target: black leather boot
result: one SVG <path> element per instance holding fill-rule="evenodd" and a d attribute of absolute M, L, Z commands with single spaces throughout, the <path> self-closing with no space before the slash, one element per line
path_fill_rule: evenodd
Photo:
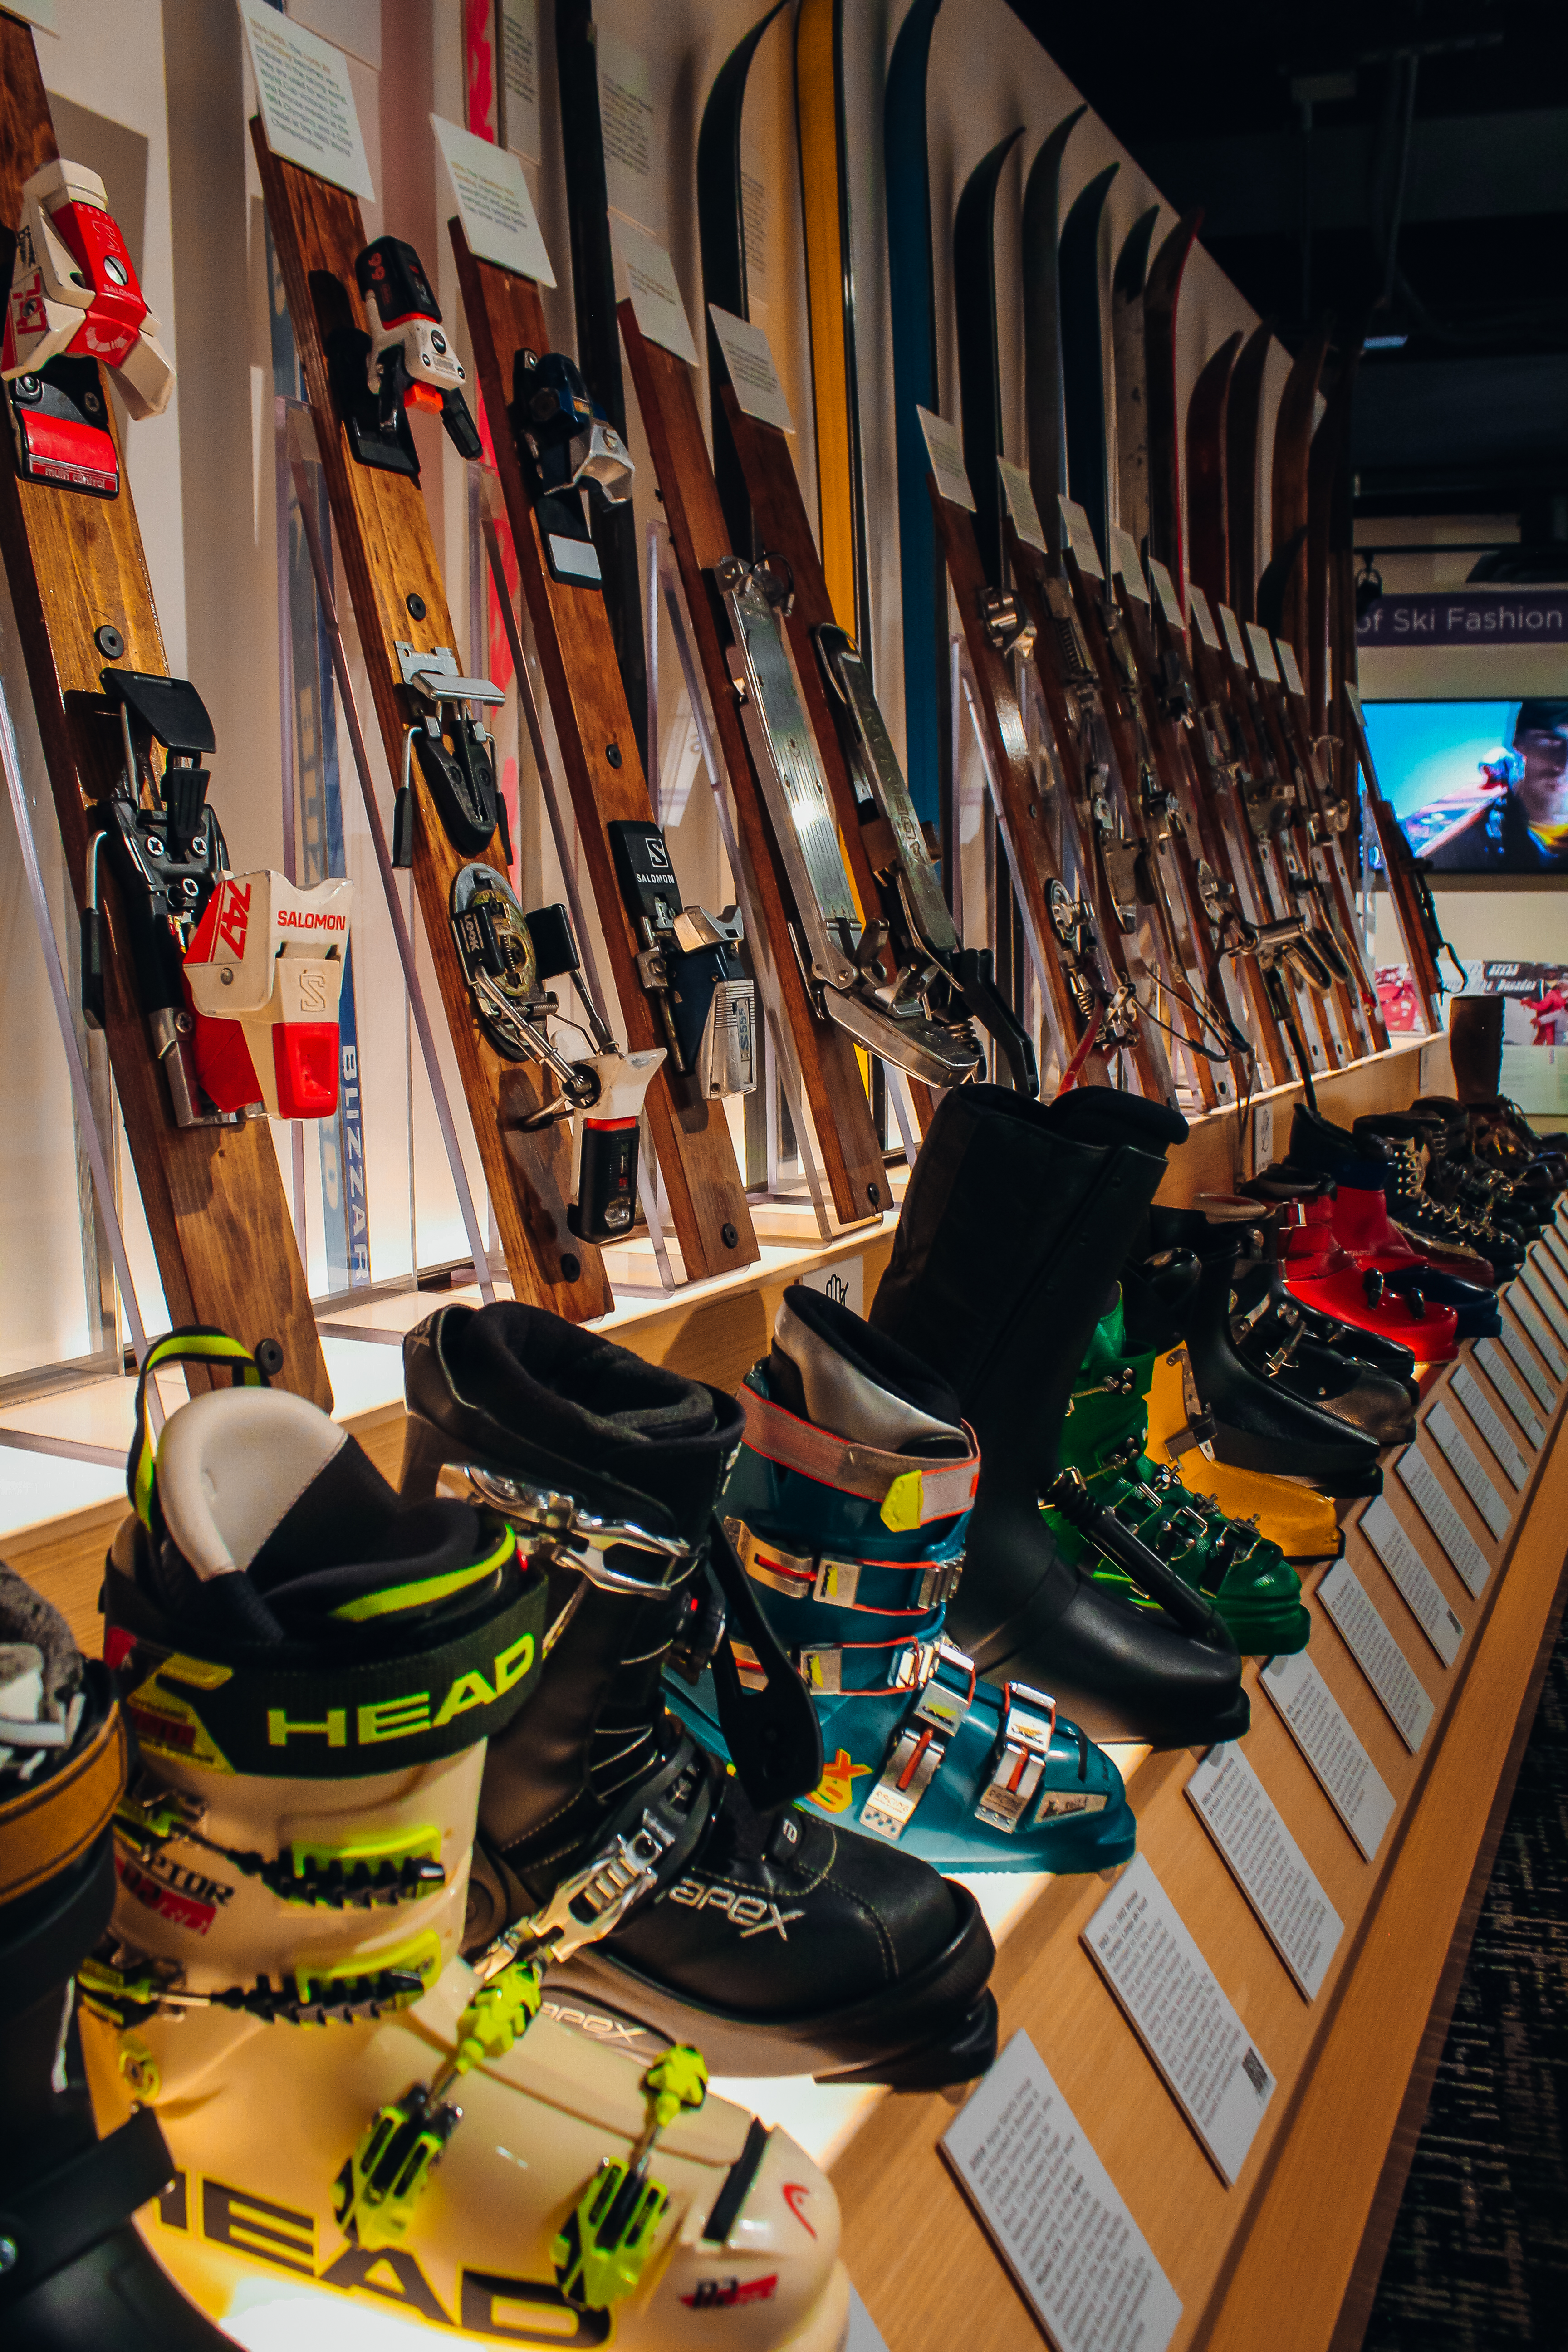
<path fill-rule="evenodd" d="M 551 1580 L 544 1664 L 534 1700 L 487 1752 L 467 1946 L 477 1952 L 509 1929 L 570 1913 L 585 1931 L 556 1973 L 596 2000 L 700 2047 L 720 2074 L 800 2074 L 925 2090 L 972 2080 L 994 2055 L 994 1947 L 973 1897 L 913 1855 L 840 1831 L 767 1795 L 808 1792 L 822 1776 L 820 1736 L 809 1694 L 773 1638 L 714 1509 L 745 1427 L 738 1402 L 531 1307 L 444 1307 L 405 1339 L 405 1496 L 429 1493 L 442 1465 L 461 1466 Z M 694 1675 L 711 1664 L 734 1774 L 699 1747 L 664 1706 L 659 1677 L 670 1653 Z"/>
<path fill-rule="evenodd" d="M 82 2071 L 74 2012 L 74 1972 L 107 1927 L 117 1887 L 110 1823 L 125 1783 L 128 1740 L 102 1665 L 82 1662 L 63 1617 L 12 1571 L 0 1566 L 0 2235 L 8 2258 L 0 2273 L 0 2342 L 18 2352 L 220 2352 L 228 2342 L 173 2285 L 136 2232 L 131 2215 L 168 2184 L 174 2169 L 156 2118 L 148 2109 L 100 2141 Z"/>
<path fill-rule="evenodd" d="M 1214 1224 L 1199 1211 L 1153 1208 L 1148 1222 L 1146 1257 L 1190 1252 L 1197 1258 L 1197 1278 L 1184 1276 L 1178 1334 L 1187 1344 L 1198 1389 L 1215 1424 L 1214 1443 L 1218 1458 L 1237 1467 L 1304 1479 L 1340 1498 L 1377 1495 L 1383 1486 L 1376 1439 L 1289 1391 L 1249 1363 L 1236 1346 L 1232 1329 L 1232 1296 L 1241 1255 L 1235 1223 Z M 1175 1302 L 1167 1296 L 1156 1309 L 1150 1290 L 1158 1285 L 1158 1268 L 1130 1265 L 1122 1276 L 1130 1328 L 1142 1336 L 1169 1315 Z"/>
<path fill-rule="evenodd" d="M 1237 1738 L 1250 1721 L 1237 1648 L 1215 1612 L 1115 1521 L 1058 1479 L 1058 1439 L 1077 1370 L 1114 1291 L 1121 1261 L 1163 1173 L 1165 1150 L 1185 1135 L 1184 1121 L 1165 1108 L 1100 1087 L 1075 1090 L 1046 1108 L 993 1086 L 958 1088 L 942 1099 L 916 1161 L 892 1252 L 868 1320 L 923 1360 L 951 1385 L 981 1444 L 982 1465 L 963 1580 L 949 1612 L 953 1637 L 992 1681 L 1023 1680 L 1047 1690 L 1091 1738 L 1175 1747 Z M 1061 1557 L 1040 1514 L 1047 1491 L 1110 1562 L 1162 1605 L 1153 1612 L 1133 1605 Z"/>

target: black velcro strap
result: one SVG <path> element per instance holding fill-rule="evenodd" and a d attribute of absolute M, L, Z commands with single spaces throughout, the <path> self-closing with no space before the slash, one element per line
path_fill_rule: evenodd
<path fill-rule="evenodd" d="M 703 2243 L 725 2245 L 758 2174 L 772 2134 L 770 2128 L 752 2116 L 741 2155 L 729 2171 L 701 2232 Z"/>
<path fill-rule="evenodd" d="M 106 1650 L 120 1674 L 127 1717 L 144 1755 L 235 1773 L 331 1780 L 413 1768 L 458 1753 L 504 1728 L 530 1696 L 541 1664 L 547 1593 L 543 1574 L 508 1563 L 494 1604 L 474 1614 L 447 1641 L 429 1642 L 430 1627 L 409 1626 L 407 1645 L 322 1664 L 315 1646 L 284 1642 L 269 1649 L 201 1637 L 199 1656 L 130 1580 L 110 1564 L 105 1584 Z"/>
<path fill-rule="evenodd" d="M 742 1632 L 764 1677 L 761 1689 L 743 1690 L 729 1641 L 721 1642 L 711 1662 L 721 1722 L 730 1754 L 748 1799 L 760 1811 L 806 1795 L 820 1783 L 824 1767 L 821 1727 L 813 1698 L 778 1640 L 718 1514 L 714 1514 L 708 1562 L 735 1630 Z"/>
<path fill-rule="evenodd" d="M 175 2169 L 155 2114 L 145 2107 L 118 2130 L 36 2181 L 14 2187 L 0 2203 L 0 2234 L 16 2243 L 18 2258 L 0 2278 L 0 2310 L 8 2307 L 102 2241 L 165 2187 Z"/>

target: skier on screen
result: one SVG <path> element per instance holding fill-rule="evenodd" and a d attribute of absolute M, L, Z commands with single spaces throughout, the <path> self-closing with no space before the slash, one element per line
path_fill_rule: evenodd
<path fill-rule="evenodd" d="M 1512 744 L 1523 767 L 1514 765 L 1500 792 L 1424 855 L 1424 863 L 1434 870 L 1460 871 L 1568 871 L 1568 699 L 1528 698 L 1521 702 Z"/>

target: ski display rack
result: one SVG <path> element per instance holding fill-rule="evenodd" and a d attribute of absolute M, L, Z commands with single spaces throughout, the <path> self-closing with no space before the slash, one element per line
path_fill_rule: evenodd
<path fill-rule="evenodd" d="M 537 285 L 471 253 L 458 221 L 450 227 L 480 393 L 494 425 L 497 470 L 545 686 L 630 1050 L 662 1047 L 666 1037 L 638 970 L 639 948 L 617 879 L 609 826 L 616 822 L 654 823 L 654 813 L 631 725 L 603 594 L 597 587 L 558 579 L 547 563 L 513 433 L 508 425 L 517 359 L 525 351 L 542 356 L 551 346 Z M 684 1266 L 689 1278 L 704 1278 L 753 1261 L 758 1249 L 722 1103 L 703 1100 L 668 1060 L 647 1092 L 647 1113 Z"/>
<path fill-rule="evenodd" d="M 879 1219 L 892 1198 L 854 1042 L 846 1031 L 817 1014 L 795 948 L 787 871 L 770 825 L 728 664 L 713 573 L 734 558 L 699 415 L 691 370 L 684 360 L 643 338 L 629 300 L 620 306 L 621 331 L 675 556 L 686 625 L 677 639 L 693 646 L 732 797 L 736 834 L 732 870 L 748 903 L 748 937 L 761 992 L 778 1010 L 773 1031 L 801 1149 L 821 1167 L 836 1217 L 845 1225 Z M 688 681 L 693 713 L 700 709 L 701 694 L 695 677 Z"/>
<path fill-rule="evenodd" d="M 440 649 L 454 662 L 457 636 L 439 572 L 424 492 L 417 478 L 357 463 L 332 391 L 325 337 L 339 324 L 363 325 L 354 266 L 366 243 L 357 198 L 271 152 L 258 118 L 251 126 L 270 227 L 283 275 L 339 545 L 388 766 L 395 779 L 404 772 L 406 737 L 420 714 L 405 684 L 399 644 L 417 655 Z M 448 841 L 418 761 L 408 765 L 414 809 L 412 862 L 416 887 L 513 1295 L 581 1322 L 608 1311 L 612 1299 L 599 1249 L 575 1237 L 566 1224 L 569 1141 L 557 1122 L 539 1130 L 524 1126 L 548 1101 L 537 1065 L 505 1061 L 479 1026 L 451 932 L 450 893 L 465 860 Z"/>
<path fill-rule="evenodd" d="M 167 676 L 167 664 L 130 486 L 121 461 L 117 493 L 104 498 L 18 478 L 8 429 L 0 460 L 0 541 L 76 909 L 98 903 L 103 940 L 104 1024 L 110 1066 L 169 1314 L 175 1322 L 203 1322 L 278 1346 L 279 1383 L 325 1407 L 332 1396 L 268 1121 L 248 1117 L 217 1125 L 178 1126 L 136 993 L 128 920 L 105 859 L 96 894 L 89 887 L 89 806 L 105 798 L 123 763 L 119 718 L 100 682 L 106 667 Z M 24 183 L 58 152 L 30 26 L 0 15 L 0 215 L 11 229 L 4 242 L 6 284 Z M 84 1141 L 95 1169 L 98 1212 L 111 1238 L 127 1320 L 139 1341 L 139 1312 L 121 1240 L 101 1103 L 87 1085 L 72 1014 L 56 999 Z M 121 446 L 101 367 L 96 368 L 105 419 Z M 15 738 L 5 713 L 6 767 L 18 779 Z M 51 938 L 43 943 L 47 968 L 58 966 Z M 35 899 L 41 928 L 47 908 Z"/>

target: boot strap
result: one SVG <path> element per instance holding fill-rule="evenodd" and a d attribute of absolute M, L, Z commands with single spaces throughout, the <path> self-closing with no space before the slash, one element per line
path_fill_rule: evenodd
<path fill-rule="evenodd" d="M 792 1413 L 743 1383 L 738 1394 L 746 1420 L 745 1444 L 761 1457 L 857 1499 L 875 1502 L 887 1526 L 900 1531 L 962 1516 L 973 1506 L 979 1478 L 980 1454 L 973 1431 L 964 1425 L 972 1451 L 962 1461 L 925 1462 L 847 1441 Z"/>
<path fill-rule="evenodd" d="M 10 2240 L 17 2251 L 14 2262 L 0 2276 L 0 2310 L 14 2305 L 100 2242 L 168 2184 L 174 2168 L 156 2116 L 151 2108 L 142 2108 L 119 2130 L 90 2146 L 41 2179 L 17 2184 L 0 2200 L 0 2240 Z"/>
<path fill-rule="evenodd" d="M 726 1517 L 723 1525 L 751 1580 L 794 1600 L 817 1601 L 869 1613 L 921 1613 L 946 1603 L 960 1582 L 964 1555 L 940 1561 L 849 1560 L 821 1552 L 798 1556 L 756 1533 L 740 1517 Z M 870 1591 L 882 1591 L 881 1578 L 890 1580 L 881 1601 L 861 1596 L 867 1571 L 875 1572 Z"/>
<path fill-rule="evenodd" d="M 79 1859 L 108 1827 L 125 1780 L 127 1752 L 125 1731 L 118 1701 L 111 1701 L 99 1724 L 68 1762 L 35 1783 L 24 1783 L 0 1808 L 0 1904 L 6 1904 L 36 1889 Z M 89 1676 L 101 1678 L 103 1668 L 92 1664 Z"/>

